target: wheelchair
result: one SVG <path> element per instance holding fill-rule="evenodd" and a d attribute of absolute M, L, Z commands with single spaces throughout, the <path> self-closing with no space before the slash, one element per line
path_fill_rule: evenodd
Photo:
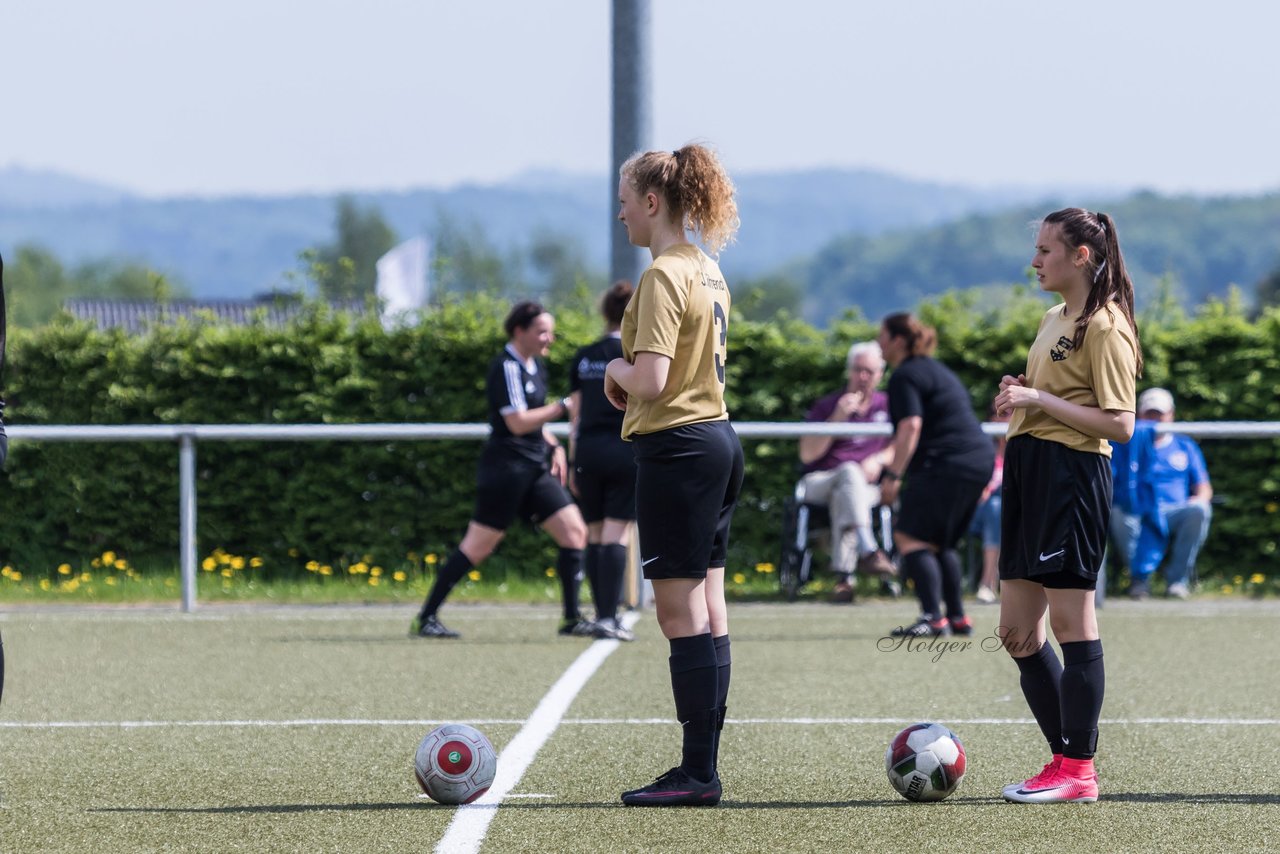
<path fill-rule="evenodd" d="M 798 481 L 793 494 L 784 504 L 783 540 L 778 570 L 780 588 L 787 601 L 795 601 L 801 589 L 813 578 L 814 539 L 830 536 L 830 519 L 826 505 L 806 503 L 804 483 Z M 886 554 L 894 554 L 892 534 L 892 508 L 887 505 L 880 505 L 872 510 L 873 522 L 878 542 Z M 901 584 L 895 579 L 884 579 L 881 583 L 881 591 L 895 598 L 901 595 Z"/>

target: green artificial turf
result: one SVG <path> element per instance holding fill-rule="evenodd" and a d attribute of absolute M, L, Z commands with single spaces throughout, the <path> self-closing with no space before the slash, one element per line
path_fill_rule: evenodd
<path fill-rule="evenodd" d="M 969 645 L 908 649 L 881 640 L 890 628 L 915 616 L 907 601 L 838 606 L 807 603 L 733 606 L 733 687 L 720 764 L 726 799 L 717 809 L 624 810 L 617 793 L 648 781 L 678 760 L 679 732 L 672 718 L 665 643 L 649 612 L 641 615 L 635 643 L 619 645 L 585 686 L 491 821 L 481 850 L 498 852 L 975 851 L 1259 851 L 1280 846 L 1280 748 L 1273 737 L 1280 714 L 1279 602 L 1221 601 L 1109 603 L 1100 615 L 1107 666 L 1107 696 L 1098 761 L 1103 799 L 1095 805 L 1014 806 L 999 799 L 1001 785 L 1037 772 L 1047 752 L 1020 696 L 1016 668 L 988 642 L 998 610 L 976 605 L 977 633 Z M 8 672 L 0 718 L 0 851 L 434 851 L 458 811 L 421 799 L 412 775 L 413 748 L 436 721 L 474 722 L 501 751 L 590 640 L 556 637 L 557 607 L 449 605 L 441 616 L 465 634 L 461 641 L 415 641 L 406 636 L 412 607 L 218 606 L 182 616 L 172 609 L 23 607 L 0 614 Z M 969 770 L 957 793 L 941 804 L 911 804 L 891 791 L 883 770 L 883 750 L 897 729 L 916 720 L 937 720 L 955 730 L 968 751 Z"/>

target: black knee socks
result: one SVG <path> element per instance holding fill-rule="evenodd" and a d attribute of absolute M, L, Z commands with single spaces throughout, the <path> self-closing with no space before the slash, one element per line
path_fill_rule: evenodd
<path fill-rule="evenodd" d="M 1035 654 L 1014 659 L 1020 671 L 1020 684 L 1028 705 L 1050 747 L 1052 753 L 1059 754 L 1063 753 L 1062 732 L 1062 705 L 1060 684 L 1063 674 L 1063 667 L 1050 644 L 1046 641 Z"/>
<path fill-rule="evenodd" d="M 718 766 L 718 758 L 721 735 L 727 713 L 727 700 L 731 675 L 731 655 L 729 634 L 713 638 L 717 664 L 718 694 L 716 728 L 713 745 L 713 768 Z"/>
<path fill-rule="evenodd" d="M 420 620 L 435 615 L 449 593 L 458 582 L 464 576 L 473 568 L 473 564 L 467 556 L 459 549 L 452 553 L 441 568 L 419 614 Z"/>
<path fill-rule="evenodd" d="M 597 619 L 600 619 L 600 602 L 601 592 L 599 574 L 599 570 L 602 546 L 597 543 L 589 543 L 586 547 L 584 554 L 584 567 L 586 580 L 590 586 L 591 592 L 597 611 Z"/>
<path fill-rule="evenodd" d="M 704 781 L 711 780 L 715 773 L 714 764 L 715 738 L 718 722 L 718 702 L 720 694 L 716 648 L 710 632 L 701 635 L 671 639 L 669 665 L 677 718 L 683 727 L 682 768 L 694 778 Z"/>
<path fill-rule="evenodd" d="M 936 555 L 928 549 L 919 549 L 902 557 L 902 567 L 904 575 L 913 581 L 923 614 L 934 620 L 941 618 L 943 614 L 940 599 L 942 570 Z"/>
<path fill-rule="evenodd" d="M 597 619 L 611 619 L 616 620 L 625 576 L 627 556 L 627 547 L 620 544 L 608 544 L 600 546 L 600 559 L 598 572 L 600 591 L 597 601 Z"/>
<path fill-rule="evenodd" d="M 1105 679 L 1102 644 L 1100 640 L 1061 643 L 1064 663 L 1061 679 L 1061 711 L 1063 756 L 1074 759 L 1090 759 L 1095 755 L 1098 733 L 1098 722 L 1103 701 Z"/>
<path fill-rule="evenodd" d="M 940 551 L 937 556 L 941 571 L 941 577 L 942 597 L 945 603 L 948 618 L 954 620 L 964 617 L 963 594 L 963 574 L 960 558 L 957 552 L 952 549 Z"/>
<path fill-rule="evenodd" d="M 580 616 L 579 594 L 583 572 L 584 553 L 582 549 L 562 548 L 558 551 L 557 572 L 561 586 L 563 610 L 565 620 L 577 620 Z"/>

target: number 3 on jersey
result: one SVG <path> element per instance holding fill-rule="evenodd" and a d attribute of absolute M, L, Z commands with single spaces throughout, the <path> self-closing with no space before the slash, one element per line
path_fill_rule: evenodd
<path fill-rule="evenodd" d="M 715 355 L 715 363 L 718 381 L 721 385 L 725 385 L 725 363 L 721 353 L 727 353 L 727 317 L 723 305 L 717 301 L 714 305 L 714 325 L 719 328 L 718 351 Z"/>

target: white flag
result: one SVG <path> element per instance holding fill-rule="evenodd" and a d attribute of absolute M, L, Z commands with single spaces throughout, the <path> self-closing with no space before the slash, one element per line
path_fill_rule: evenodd
<path fill-rule="evenodd" d="M 384 255 L 376 263 L 376 294 L 383 304 L 383 318 L 387 319 L 422 308 L 426 305 L 429 295 L 428 269 L 429 243 L 425 237 L 416 237 L 399 244 Z"/>

